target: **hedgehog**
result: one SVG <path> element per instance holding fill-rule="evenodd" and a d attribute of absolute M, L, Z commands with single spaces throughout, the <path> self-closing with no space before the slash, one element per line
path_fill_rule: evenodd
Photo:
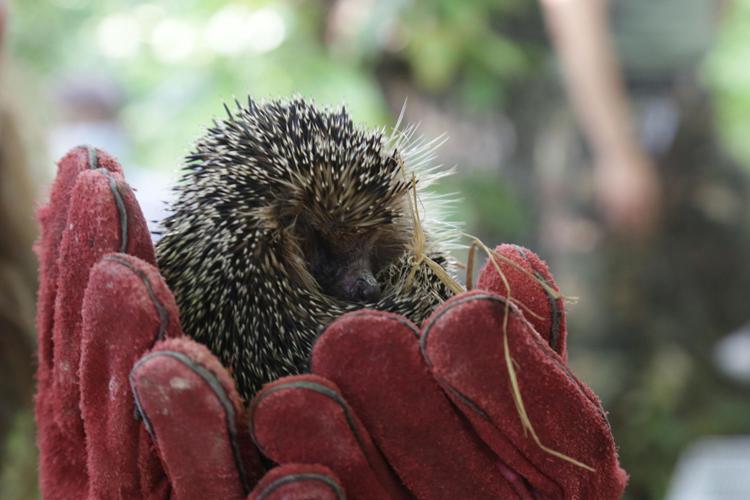
<path fill-rule="evenodd" d="M 445 199 L 425 191 L 435 180 L 450 172 L 433 164 L 440 138 L 429 141 L 416 135 L 416 127 L 368 130 L 355 125 L 344 106 L 339 110 L 320 108 L 310 101 L 297 97 L 287 100 L 235 102 L 236 111 L 225 105 L 227 118 L 215 121 L 188 156 L 168 215 L 162 222 L 162 236 L 156 245 L 158 265 L 177 302 L 184 332 L 207 346 L 232 373 L 242 396 L 248 400 L 265 382 L 306 371 L 313 342 L 327 324 L 345 312 L 365 308 L 395 312 L 419 324 L 453 292 L 435 271 L 434 262 L 450 274 L 455 272 L 451 240 L 452 226 L 434 215 L 444 210 Z"/>

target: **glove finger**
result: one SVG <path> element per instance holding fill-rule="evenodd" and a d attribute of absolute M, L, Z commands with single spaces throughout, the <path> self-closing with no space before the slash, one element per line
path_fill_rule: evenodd
<path fill-rule="evenodd" d="M 145 464 L 150 470 L 139 470 L 139 456 L 143 447 L 138 444 L 142 439 L 151 442 L 143 427 L 134 417 L 135 406 L 129 386 L 128 376 L 131 368 L 138 358 L 161 339 L 181 336 L 178 311 L 172 295 L 155 267 L 137 258 L 123 254 L 107 254 L 92 269 L 82 305 L 82 346 L 80 371 L 81 408 L 86 438 L 87 463 L 90 481 L 89 495 L 94 498 L 135 498 L 146 494 L 150 497 L 163 486 L 160 482 L 153 484 L 139 484 L 139 478 L 165 478 L 157 459 Z"/>
<path fill-rule="evenodd" d="M 494 265 L 488 261 L 480 272 L 477 284 L 478 289 L 490 291 L 504 297 L 508 295 L 506 280 L 510 290 L 511 296 L 534 328 L 563 359 L 567 360 L 566 339 L 567 334 L 564 301 L 552 292 L 559 293 L 559 289 L 548 267 L 534 252 L 518 245 L 504 244 L 495 248 L 496 262 L 505 277 L 504 281 Z"/>
<path fill-rule="evenodd" d="M 417 498 L 429 499 L 442 498 L 512 498 L 516 496 L 512 487 L 499 472 L 502 466 L 497 459 L 461 420 L 428 369 L 420 353 L 417 327 L 403 317 L 381 311 L 357 311 L 342 316 L 327 327 L 314 346 L 312 357 L 312 371 L 334 382 L 370 432 L 375 442 L 403 482 Z"/>
<path fill-rule="evenodd" d="M 67 223 L 71 194 L 79 173 L 92 169 L 103 168 L 122 175 L 122 170 L 117 162 L 104 152 L 85 146 L 79 146 L 66 154 L 58 163 L 58 172 L 51 189 L 49 201 L 38 209 L 37 216 L 42 231 L 35 247 L 39 262 L 39 290 L 37 308 L 38 356 L 38 367 L 37 378 L 40 389 L 47 380 L 47 375 L 51 369 L 52 355 L 52 336 L 54 307 L 57 291 L 58 260 L 62 235 Z"/>
<path fill-rule="evenodd" d="M 317 465 L 288 464 L 271 469 L 261 480 L 248 497 L 248 500 L 345 500 L 346 496 L 343 487 L 338 479 L 332 471 L 326 467 Z"/>
<path fill-rule="evenodd" d="M 154 263 L 154 254 L 147 228 L 132 192 L 118 174 L 102 169 L 84 171 L 79 174 L 72 192 L 66 230 L 63 232 L 58 263 L 58 289 L 55 305 L 53 339 L 53 406 L 57 425 L 64 431 L 78 455 L 75 459 L 85 458 L 83 426 L 80 413 L 79 370 L 81 341 L 81 306 L 91 267 L 105 254 L 114 251 L 127 252 L 143 259 L 150 263 Z"/>
<path fill-rule="evenodd" d="M 567 365 L 567 354 L 566 341 L 567 333 L 564 301 L 559 296 L 559 289 L 547 265 L 534 252 L 518 245 L 505 244 L 496 247 L 495 252 L 501 257 L 497 261 L 511 289 L 514 301 L 525 318 Z M 479 275 L 478 288 L 488 290 L 503 297 L 507 296 L 505 284 L 492 263 L 487 263 Z M 600 406 L 599 399 L 587 385 L 578 383 L 580 387 L 594 406 Z"/>
<path fill-rule="evenodd" d="M 606 416 L 597 399 L 592 402 L 582 383 L 573 376 L 562 359 L 528 323 L 516 307 L 511 307 L 506 330 L 504 331 L 505 299 L 481 290 L 455 297 L 439 308 L 424 325 L 421 341 L 422 351 L 436 378 L 489 446 L 514 470 L 520 473 L 536 492 L 557 498 L 620 498 L 627 476 L 619 467 L 614 443 Z M 551 449 L 579 462 L 579 466 L 544 450 L 523 427 L 513 396 L 509 369 L 506 363 L 503 341 L 505 334 L 526 413 L 541 443 Z M 557 488 L 550 488 L 549 480 L 556 482 Z"/>
<path fill-rule="evenodd" d="M 186 337 L 162 341 L 148 354 L 142 357 L 133 367 L 130 377 L 130 383 L 138 409 L 145 425 L 155 444 L 173 489 L 174 496 L 179 499 L 231 498 L 245 498 L 262 471 L 258 454 L 249 445 L 249 436 L 241 431 L 244 416 L 241 400 L 228 373 L 205 347 Z"/>
<path fill-rule="evenodd" d="M 407 494 L 389 469 L 361 422 L 342 397 L 337 387 L 328 380 L 312 375 L 302 375 L 283 378 L 265 386 L 252 401 L 250 421 L 251 434 L 262 453 L 277 463 L 315 463 L 329 467 L 337 473 L 349 497 L 357 499 L 377 499 L 408 498 Z"/>
<path fill-rule="evenodd" d="M 40 487 L 43 495 L 76 498 L 84 496 L 86 486 L 85 453 L 83 441 L 80 437 L 80 417 L 77 422 L 78 439 L 72 439 L 68 428 L 59 426 L 56 419 L 60 400 L 53 388 L 54 376 L 52 372 L 54 330 L 60 313 L 57 309 L 61 281 L 60 276 L 67 262 L 61 262 L 62 242 L 69 227 L 71 200 L 80 174 L 99 167 L 110 173 L 118 173 L 122 171 L 113 159 L 101 151 L 85 147 L 74 149 L 59 161 L 58 174 L 52 187 L 49 202 L 38 210 L 38 216 L 41 227 L 41 236 L 35 247 L 39 260 L 40 285 L 37 308 L 38 355 L 37 380 L 37 394 L 35 400 L 35 411 L 38 429 L 37 439 L 40 452 Z M 69 406 L 77 408 L 77 400 Z"/>

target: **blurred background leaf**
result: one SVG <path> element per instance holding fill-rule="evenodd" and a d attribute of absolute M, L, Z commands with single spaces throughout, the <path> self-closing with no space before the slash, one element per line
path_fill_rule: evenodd
<path fill-rule="evenodd" d="M 750 20 L 750 0 L 735 0 L 721 23 L 713 0 L 619 0 L 612 2 L 612 25 L 643 143 L 657 160 L 668 187 L 664 231 L 643 249 L 608 235 L 592 203 L 589 157 L 565 97 L 537 2 L 530 0 L 440 0 L 428 3 L 409 0 L 279 0 L 168 0 L 157 2 L 130 0 L 17 0 L 11 4 L 8 42 L 14 83 L 4 90 L 28 130 L 32 162 L 44 164 L 51 179 L 53 160 L 76 141 L 94 142 L 119 155 L 131 180 L 141 179 L 139 196 L 149 196 L 148 185 L 162 179 L 167 186 L 193 142 L 232 99 L 285 97 L 297 93 L 334 107 L 345 103 L 357 121 L 369 127 L 391 126 L 406 100 L 406 121 L 421 122 L 420 131 L 429 137 L 446 133 L 450 140 L 441 148 L 439 162 L 457 166 L 457 174 L 437 187 L 442 193 L 457 192 L 465 201 L 456 205 L 454 217 L 488 243 L 512 241 L 534 248 L 550 262 L 564 291 L 581 299 L 571 310 L 571 365 L 603 396 L 631 483 L 627 498 L 663 498 L 680 451 L 703 435 L 750 433 L 747 387 L 727 379 L 712 360 L 713 345 L 750 318 L 746 303 L 750 287 L 747 170 L 750 161 Z M 7 463 L 29 463 L 29 415 L 14 427 Z M 30 498 L 23 468 L 5 468 L 0 498 Z"/>

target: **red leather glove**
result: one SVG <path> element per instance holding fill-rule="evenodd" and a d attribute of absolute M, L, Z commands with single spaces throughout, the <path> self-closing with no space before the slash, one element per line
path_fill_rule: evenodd
<path fill-rule="evenodd" d="M 245 498 L 264 470 L 254 445 L 250 442 L 242 403 L 228 374 L 206 348 L 182 336 L 175 301 L 156 269 L 153 247 L 134 195 L 123 180 L 120 166 L 103 151 L 81 147 L 73 150 L 61 160 L 49 203 L 38 212 L 43 231 L 36 248 L 40 261 L 40 291 L 37 320 L 40 346 L 36 403 L 41 489 L 45 498 Z M 342 491 L 333 473 L 322 466 L 289 466 L 273 469 L 255 488 L 268 499 L 299 491 L 317 498 L 337 498 L 336 493 Z M 144 397 L 137 405 L 132 390 Z"/>
<path fill-rule="evenodd" d="M 267 385 L 253 402 L 250 426 L 257 445 L 277 465 L 258 481 L 264 471 L 255 448 L 248 440 L 246 415 L 229 375 L 204 347 L 181 336 L 176 305 L 154 264 L 153 249 L 139 209 L 115 162 L 101 151 L 78 147 L 62 160 L 49 204 L 41 209 L 42 235 L 38 248 L 41 276 L 38 321 L 40 353 L 37 401 L 42 492 L 48 498 L 243 498 L 250 490 L 250 498 L 343 498 L 345 492 L 352 498 L 618 498 L 627 478 L 618 465 L 612 437 L 596 397 L 570 374 L 565 363 L 565 328 L 562 302 L 549 296 L 534 274 L 555 286 L 544 265 L 532 253 L 508 246 L 500 247 L 501 266 L 514 298 L 508 308 L 500 295 L 476 291 L 453 298 L 437 310 L 421 331 L 405 319 L 384 312 L 362 311 L 347 314 L 328 327 L 315 346 L 311 374 L 285 378 Z M 524 432 L 510 387 L 502 340 L 506 337 L 524 406 L 539 442 Z M 486 268 L 478 284 L 506 296 L 505 283 L 493 268 Z M 580 462 L 579 466 L 541 449 L 540 443 Z"/>
<path fill-rule="evenodd" d="M 619 466 L 609 424 L 597 397 L 571 373 L 566 364 L 564 307 L 547 267 L 534 253 L 513 245 L 503 245 L 495 249 L 504 280 L 492 264 L 481 271 L 477 290 L 456 296 L 437 309 L 421 328 L 394 314 L 368 310 L 348 313 L 329 325 L 314 345 L 311 366 L 313 374 L 285 378 L 267 385 L 254 399 L 251 418 L 254 437 L 261 450 L 273 460 L 325 464 L 337 472 L 348 494 L 355 498 L 400 498 L 403 484 L 417 498 L 519 498 L 612 499 L 621 497 L 628 476 Z M 534 440 L 531 429 L 524 430 L 513 395 L 504 349 L 504 331 L 525 413 L 539 441 Z M 350 435 L 346 448 L 330 441 L 330 435 Z M 506 308 L 507 284 L 514 297 Z M 307 411 L 314 404 L 322 405 L 318 412 Z M 331 416 L 321 417 L 325 404 Z"/>

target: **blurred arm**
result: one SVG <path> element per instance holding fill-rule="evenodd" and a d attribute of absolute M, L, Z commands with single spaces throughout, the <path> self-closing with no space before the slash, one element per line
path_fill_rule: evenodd
<path fill-rule="evenodd" d="M 637 141 L 632 120 L 609 29 L 606 0 L 540 0 L 555 51 L 561 63 L 569 96 L 594 156 L 597 196 L 607 219 L 615 228 L 638 233 L 648 228 L 655 217 L 658 204 L 659 188 L 655 168 Z"/>
<path fill-rule="evenodd" d="M 598 156 L 607 156 L 615 152 L 638 148 L 633 133 L 632 121 L 628 110 L 626 97 L 609 31 L 605 0 L 542 0 L 548 27 L 556 53 L 561 62 L 569 94 L 594 154 Z"/>

